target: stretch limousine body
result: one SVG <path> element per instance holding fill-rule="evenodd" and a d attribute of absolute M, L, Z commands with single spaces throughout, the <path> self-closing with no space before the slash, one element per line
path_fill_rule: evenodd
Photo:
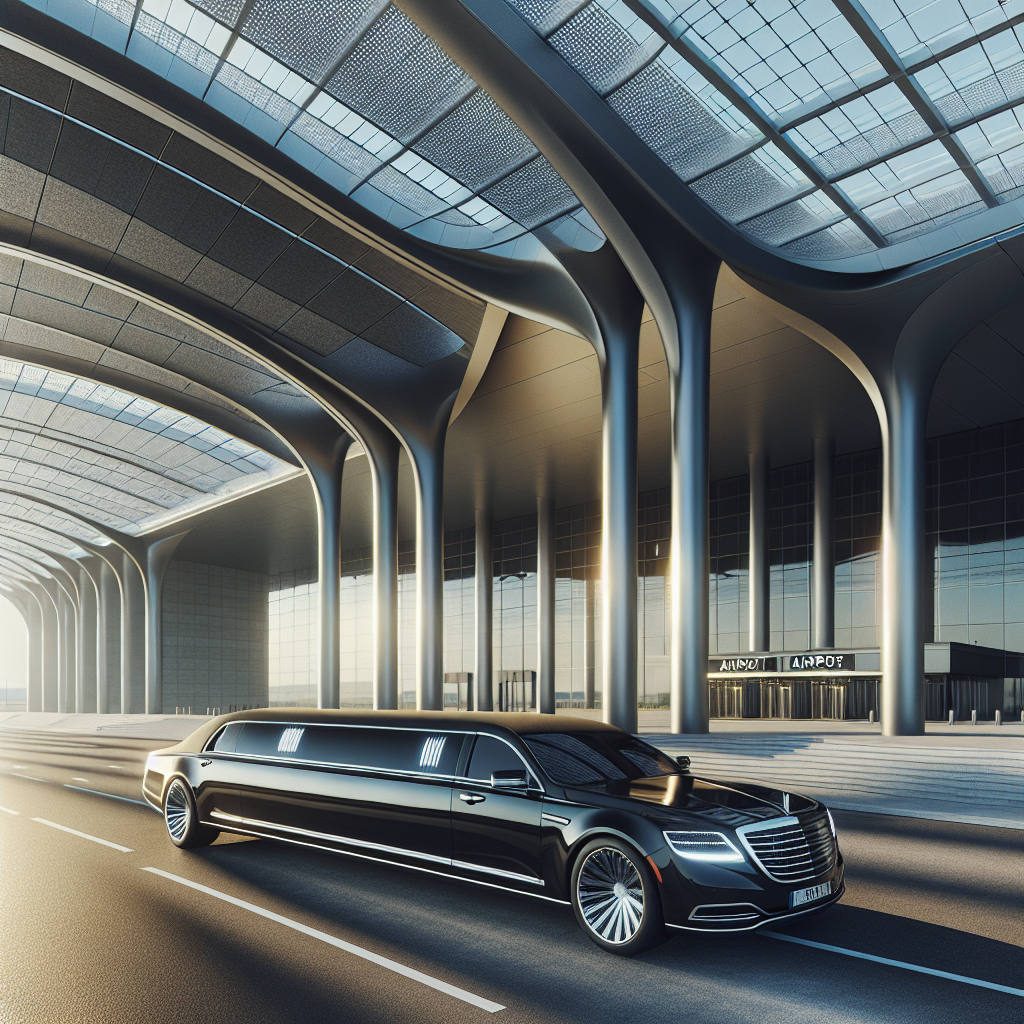
<path fill-rule="evenodd" d="M 741 931 L 811 912 L 837 901 L 843 893 L 843 865 L 829 811 L 811 799 L 756 786 L 702 779 L 652 746 L 612 726 L 580 718 L 514 713 L 350 712 L 293 708 L 242 712 L 216 718 L 181 743 L 149 755 L 143 785 L 145 800 L 163 812 L 169 837 L 179 847 L 205 846 L 222 831 L 272 838 L 498 886 L 570 904 L 587 936 L 608 951 L 629 955 L 662 941 L 668 928 L 707 931 Z"/>

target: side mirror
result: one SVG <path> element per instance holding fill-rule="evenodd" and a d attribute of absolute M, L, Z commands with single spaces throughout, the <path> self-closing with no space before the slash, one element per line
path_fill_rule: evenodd
<path fill-rule="evenodd" d="M 527 789 L 529 785 L 529 778 L 526 770 L 512 769 L 514 770 L 500 770 L 492 772 L 491 779 L 491 786 L 497 789 Z"/>
<path fill-rule="evenodd" d="M 690 757 L 683 755 L 674 758 L 679 767 L 684 771 L 689 770 L 690 764 Z"/>

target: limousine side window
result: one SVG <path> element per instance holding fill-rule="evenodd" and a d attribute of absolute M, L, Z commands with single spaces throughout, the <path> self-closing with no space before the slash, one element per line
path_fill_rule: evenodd
<path fill-rule="evenodd" d="M 213 744 L 207 746 L 206 750 L 212 750 L 216 752 L 231 753 L 235 751 L 237 742 L 242 732 L 243 723 L 237 722 L 231 722 L 226 726 L 215 736 Z"/>
<path fill-rule="evenodd" d="M 490 736 L 478 735 L 473 750 L 467 775 L 471 780 L 491 783 L 492 772 L 504 770 L 527 770 L 532 781 L 532 774 L 523 760 L 508 743 Z"/>
<path fill-rule="evenodd" d="M 237 753 L 278 759 L 447 776 L 454 775 L 463 738 L 462 734 L 431 733 L 427 731 L 317 725 L 258 723 L 246 723 L 235 749 Z"/>

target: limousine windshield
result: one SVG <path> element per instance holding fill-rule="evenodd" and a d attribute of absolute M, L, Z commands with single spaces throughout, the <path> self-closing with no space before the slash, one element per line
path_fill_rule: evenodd
<path fill-rule="evenodd" d="M 681 771 L 679 766 L 666 755 L 652 746 L 625 734 L 593 732 L 575 733 L 544 733 L 523 735 L 523 739 L 548 776 L 557 783 L 568 785 L 585 785 L 612 781 L 631 780 L 677 774 Z"/>

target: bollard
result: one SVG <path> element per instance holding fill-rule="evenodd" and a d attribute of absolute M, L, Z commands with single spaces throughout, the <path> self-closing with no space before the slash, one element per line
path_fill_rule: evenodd
<path fill-rule="evenodd" d="M 875 714 L 874 709 L 869 710 L 869 715 L 868 720 L 869 724 L 875 722 Z"/>
<path fill-rule="evenodd" d="M 977 711 L 972 709 L 971 716 L 971 724 L 976 726 L 977 722 Z"/>
<path fill-rule="evenodd" d="M 998 708 L 995 712 L 995 726 L 1001 726 L 1002 722 L 1002 717 L 1001 712 Z"/>
<path fill-rule="evenodd" d="M 955 720 L 954 714 L 955 714 L 953 710 L 950 710 L 948 720 L 949 725 L 953 725 Z"/>

